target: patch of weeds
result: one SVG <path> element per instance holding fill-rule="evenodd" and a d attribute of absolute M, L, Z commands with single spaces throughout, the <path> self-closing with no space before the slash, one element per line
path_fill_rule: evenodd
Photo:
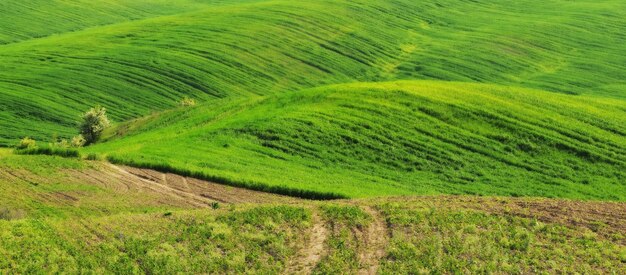
<path fill-rule="evenodd" d="M 368 225 L 372 217 L 357 206 L 345 206 L 328 204 L 321 207 L 324 217 L 330 225 L 330 235 L 327 241 L 328 252 L 326 256 L 322 258 L 314 270 L 314 274 L 346 274 L 355 273 L 358 269 L 360 264 L 358 256 L 359 249 L 363 249 L 364 245 L 362 242 L 364 237 L 363 233 L 364 227 Z"/>
<path fill-rule="evenodd" d="M 85 158 L 87 160 L 94 161 L 98 161 L 102 159 L 97 155 L 98 154 L 93 153 L 89 153 Z"/>
<path fill-rule="evenodd" d="M 600 221 L 593 221 L 588 224 L 589 228 L 594 232 L 596 232 L 596 233 L 601 231 L 608 226 L 604 223 Z"/>
<path fill-rule="evenodd" d="M 345 224 L 348 226 L 354 226 L 361 227 L 366 225 L 370 222 L 371 218 L 367 213 L 357 206 L 345 206 L 333 205 L 330 204 L 322 206 L 322 208 L 325 217 L 332 223 L 340 223 Z"/>
<path fill-rule="evenodd" d="M 0 209 L 0 220 L 9 220 L 7 221 L 22 219 L 26 217 L 26 213 L 24 210 L 18 209 L 12 209 L 4 207 Z"/>

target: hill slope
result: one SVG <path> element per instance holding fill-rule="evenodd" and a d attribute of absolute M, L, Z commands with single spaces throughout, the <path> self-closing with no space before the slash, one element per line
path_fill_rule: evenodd
<path fill-rule="evenodd" d="M 326 87 L 259 98 L 216 100 L 194 108 L 174 110 L 118 126 L 111 140 L 84 150 L 108 155 L 119 162 L 183 172 L 188 171 L 201 172 L 208 176 L 225 177 L 232 182 L 251 182 L 324 192 L 335 192 L 350 196 L 367 196 L 391 194 L 463 193 L 501 195 L 550 196 L 574 198 L 624 200 L 626 171 L 626 111 L 621 100 L 596 99 L 591 97 L 563 95 L 540 91 L 481 84 L 416 81 L 350 84 Z"/>
<path fill-rule="evenodd" d="M 89 1 L 85 0 L 63 1 L 29 0 L 31 1 L 5 0 L 0 3 L 0 10 L 2 10 L 2 17 L 0 21 L 0 44 L 7 44 L 71 32 L 99 26 L 172 14 L 189 11 L 203 7 L 198 1 L 190 0 L 167 1 L 161 0 L 139 0 L 131 1 L 109 0 Z M 230 1 L 226 2 L 242 2 L 240 1 Z M 220 3 L 224 1 L 212 1 Z"/>
<path fill-rule="evenodd" d="M 539 199 L 485 198 L 462 196 L 412 197 L 318 202 L 293 199 L 230 188 L 232 197 L 224 197 L 225 193 L 215 193 L 218 199 L 230 199 L 213 205 L 211 199 L 195 200 L 179 197 L 203 186 L 208 193 L 214 187 L 211 183 L 197 184 L 189 179 L 189 186 L 180 185 L 180 177 L 133 169 L 128 174 L 111 168 L 110 164 L 41 156 L 14 156 L 8 150 L 0 150 L 0 229 L 0 272 L 28 273 L 41 271 L 67 273 L 142 273 L 161 274 L 184 273 L 261 273 L 265 274 L 304 273 L 405 273 L 417 270 L 444 273 L 478 273 L 501 272 L 515 273 L 560 271 L 570 273 L 605 273 L 626 271 L 625 239 L 623 234 L 626 227 L 626 204 Z M 162 192 L 166 187 L 180 192 Z"/>
<path fill-rule="evenodd" d="M 596 94 L 624 98 L 625 38 L 621 35 L 626 23 L 624 1 L 542 1 L 375 1 L 178 1 L 172 4 L 157 0 L 144 0 L 131 4 L 109 0 L 89 1 L 91 9 L 80 3 L 55 5 L 52 11 L 61 15 L 53 19 L 36 11 L 31 4 L 10 5 L 0 22 L 0 26 L 19 23 L 19 28 L 2 28 L 5 44 L 0 47 L 0 144 L 10 144 L 23 135 L 46 139 L 54 133 L 71 137 L 77 115 L 89 106 L 101 104 L 109 108 L 115 120 L 121 121 L 173 106 L 185 95 L 204 100 L 234 96 L 264 95 L 334 83 L 406 79 L 431 79 L 510 84 L 568 93 Z M 33 23 L 23 25 L 24 18 Z"/>

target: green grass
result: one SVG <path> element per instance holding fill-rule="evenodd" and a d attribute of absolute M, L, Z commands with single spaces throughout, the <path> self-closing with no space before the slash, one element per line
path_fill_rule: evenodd
<path fill-rule="evenodd" d="M 15 155 L 2 148 L 0 152 L 0 185 L 3 191 L 0 195 L 0 256 L 0 273 L 36 273 L 41 271 L 67 273 L 93 272 L 100 273 L 137 273 L 170 274 L 178 272 L 193 273 L 278 273 L 283 269 L 311 218 L 310 211 L 300 206 L 277 205 L 240 207 L 231 206 L 198 210 L 174 202 L 169 198 L 139 189 L 126 190 L 124 182 L 102 173 L 100 163 L 54 156 Z M 87 184 L 80 175 L 99 178 L 105 181 L 103 185 Z"/>
<path fill-rule="evenodd" d="M 44 147 L 40 147 L 23 149 L 19 149 L 15 150 L 15 154 L 30 155 L 52 155 L 71 158 L 80 158 L 81 156 L 77 149 L 69 148 L 60 148 L 52 146 L 46 146 Z"/>
<path fill-rule="evenodd" d="M 208 178 L 220 178 L 227 182 L 248 182 L 357 197 L 410 194 L 463 194 L 554 197 L 625 201 L 626 155 L 626 113 L 621 100 L 602 99 L 491 85 L 422 81 L 401 82 L 339 85 L 252 99 L 224 99 L 191 108 L 182 108 L 119 126 L 121 135 L 110 132 L 109 141 L 84 149 L 85 153 L 108 155 L 121 162 L 146 167 L 158 167 L 162 165 Z"/>
<path fill-rule="evenodd" d="M 327 254 L 322 258 L 313 271 L 313 274 L 356 274 L 360 266 L 358 254 L 359 248 L 363 249 L 360 238 L 353 233 L 364 228 L 369 225 L 371 217 L 357 206 L 322 205 L 323 218 L 327 221 L 330 232 L 327 242 Z"/>
<path fill-rule="evenodd" d="M 1 148 L 0 156 L 0 240 L 0 273 L 88 273 L 161 274 L 184 273 L 248 273 L 281 274 L 298 259 L 298 250 L 307 244 L 309 229 L 319 222 L 328 230 L 320 261 L 314 267 L 314 273 L 353 273 L 363 266 L 359 255 L 371 248 L 365 232 L 375 222 L 364 206 L 379 212 L 389 238 L 378 271 L 383 274 L 415 272 L 455 273 L 511 272 L 624 273 L 626 262 L 622 221 L 613 219 L 619 217 L 624 204 L 575 202 L 555 200 L 513 200 L 505 198 L 482 198 L 465 196 L 381 198 L 319 203 L 305 200 L 293 200 L 289 204 L 241 205 L 224 204 L 218 209 L 211 207 L 200 209 L 175 203 L 167 194 L 156 195 L 148 189 L 124 189 L 127 183 L 115 181 L 115 176 L 102 174 L 103 166 L 98 162 L 47 156 L 15 155 Z M 105 180 L 105 184 L 88 184 L 75 175 L 84 175 Z M 606 219 L 589 220 L 581 209 L 599 217 L 607 213 Z M 565 223 L 540 221 L 543 215 Z M 542 211 L 555 205 L 564 206 L 548 213 Z M 583 220 L 559 218 L 567 213 Z M 489 207 L 496 207 L 496 213 L 490 213 Z M 313 218 L 313 213 L 320 216 L 319 221 Z M 576 205 L 577 210 L 567 206 Z"/>
<path fill-rule="evenodd" d="M 243 0 L 236 1 L 212 0 L 176 0 L 172 1 L 160 0 L 138 0 L 134 1 L 110 0 L 90 1 L 86 0 L 62 1 L 32 0 L 28 1 L 6 0 L 1 3 L 2 13 L 2 20 L 0 20 L 0 44 L 9 44 L 32 39 L 39 39 L 51 36 L 112 24 L 138 20 L 190 11 L 207 7 L 202 2 L 209 3 L 214 6 L 227 4 L 251 2 Z"/>
<path fill-rule="evenodd" d="M 81 171 L 92 171 L 99 166 L 95 163 L 72 158 L 66 158 L 55 156 L 6 155 L 0 157 L 0 184 L 4 190 L 0 198 L 0 208 L 5 208 L 11 211 L 23 213 L 29 218 L 43 219 L 48 218 L 85 217 L 95 216 L 112 215 L 123 213 L 143 213 L 147 211 L 163 211 L 173 208 L 149 201 L 154 197 L 144 194 L 114 190 L 88 184 L 79 176 Z M 123 184 L 113 179 L 108 179 L 112 185 Z M 173 209 L 186 209 L 184 207 Z"/>
<path fill-rule="evenodd" d="M 250 273 L 279 274 L 288 259 L 294 252 L 294 246 L 311 216 L 303 207 L 275 206 L 214 213 L 205 211 L 175 212 L 166 217 L 162 214 L 137 214 L 75 220 L 24 220 L 8 222 L 0 220 L 0 251 L 4 256 L 0 260 L 0 271 L 24 273 L 39 272 L 45 267 L 46 272 L 75 273 L 87 272 L 136 274 L 143 273 L 159 274 L 186 273 Z"/>
<path fill-rule="evenodd" d="M 107 156 L 106 159 L 111 163 L 155 170 L 164 173 L 171 173 L 183 176 L 199 179 L 230 186 L 248 189 L 258 191 L 288 196 L 306 199 L 319 200 L 325 200 L 342 199 L 349 198 L 345 195 L 336 193 L 330 190 L 326 191 L 312 190 L 308 190 L 282 185 L 271 185 L 261 182 L 257 182 L 249 180 L 238 180 L 226 177 L 204 173 L 200 171 L 189 170 L 184 168 L 178 168 L 167 163 L 143 162 L 125 158 L 120 158 L 113 156 Z M 97 159 L 99 158 L 97 153 L 89 153 L 87 159 Z"/>
<path fill-rule="evenodd" d="M 626 271 L 623 260 L 623 247 L 608 240 L 597 242 L 595 233 L 589 230 L 575 229 L 557 224 L 548 224 L 532 219 L 506 215 L 500 216 L 461 209 L 432 208 L 426 203 L 384 203 L 379 205 L 392 229 L 388 253 L 379 271 L 384 274 L 423 273 L 540 273 L 544 272 L 601 274 L 606 273 L 622 273 Z"/>
<path fill-rule="evenodd" d="M 185 95 L 201 101 L 216 98 L 273 94 L 334 83 L 407 79 L 429 79 L 491 83 L 538 88 L 551 91 L 625 98 L 626 84 L 624 78 L 626 41 L 622 34 L 626 8 L 623 1 L 418 1 L 405 0 L 393 1 L 366 0 L 352 1 L 167 1 L 157 0 L 125 1 L 101 0 L 88 2 L 5 1 L 0 24 L 0 64 L 0 143 L 6 145 L 25 135 L 47 140 L 54 132 L 63 137 L 73 137 L 79 113 L 96 104 L 106 105 L 116 122 L 172 107 Z"/>

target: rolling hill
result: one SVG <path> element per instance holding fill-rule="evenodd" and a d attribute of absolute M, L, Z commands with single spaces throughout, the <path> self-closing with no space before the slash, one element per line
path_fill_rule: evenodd
<path fill-rule="evenodd" d="M 131 2 L 103 0 L 90 2 L 4 1 L 0 27 L 0 128 L 0 143 L 7 146 L 25 135 L 47 140 L 55 133 L 61 136 L 72 136 L 79 112 L 95 104 L 105 105 L 117 122 L 173 107 L 185 95 L 199 100 L 273 94 L 344 82 L 422 79 L 490 83 L 528 87 L 563 93 L 599 95 L 617 98 L 625 97 L 624 71 L 626 39 L 623 35 L 625 12 L 624 1 L 545 1 L 540 3 L 520 1 L 314 1 L 176 1 L 144 0 Z"/>
<path fill-rule="evenodd" d="M 546 196 L 591 199 L 626 200 L 626 157 L 626 110 L 621 100 L 565 95 L 541 91 L 492 85 L 425 81 L 345 84 L 243 100 L 230 99 L 211 101 L 193 108 L 181 108 L 121 125 L 112 131 L 108 141 L 86 148 L 85 152 L 95 152 L 122 163 L 175 171 L 180 173 L 201 172 L 210 179 L 221 177 L 227 182 L 257 183 L 323 192 L 333 192 L 352 197 L 409 194 L 436 194 L 440 193 L 527 196 Z"/>

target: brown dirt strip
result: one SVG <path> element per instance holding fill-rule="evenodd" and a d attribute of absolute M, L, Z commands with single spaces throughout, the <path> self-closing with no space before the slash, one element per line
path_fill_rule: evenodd
<path fill-rule="evenodd" d="M 12 182 L 18 179 L 17 178 L 9 172 L 4 169 L 0 169 L 0 179 L 5 180 L 8 182 Z"/>
<path fill-rule="evenodd" d="M 127 170 L 122 167 L 109 164 L 110 167 L 118 172 L 126 175 L 135 178 L 138 184 L 144 183 L 147 187 L 152 189 L 152 190 L 160 193 L 172 195 L 180 198 L 192 204 L 193 206 L 201 208 L 210 206 L 214 201 L 196 194 L 191 193 L 182 191 L 171 187 L 149 178 L 143 177 Z"/>
<path fill-rule="evenodd" d="M 41 177 L 37 177 L 37 176 L 27 171 L 23 170 L 8 170 L 8 169 L 5 171 L 7 176 L 8 174 L 7 180 L 8 178 L 9 182 L 17 180 L 23 181 L 29 183 L 33 185 L 37 185 L 37 183 L 42 182 L 47 182 L 45 178 Z"/>
<path fill-rule="evenodd" d="M 136 168 L 121 166 L 116 167 L 143 180 L 163 186 L 178 193 L 184 193 L 203 200 L 217 201 L 225 203 L 290 203 L 302 201 L 294 198 L 240 188 L 233 187 L 197 179 L 191 178 L 169 173 L 164 174 L 153 170 Z"/>
<path fill-rule="evenodd" d="M 303 200 L 294 198 L 228 186 L 191 178 L 183 177 L 179 175 L 162 173 L 152 170 L 113 165 L 106 163 L 98 163 L 95 168 L 78 170 L 70 169 L 63 169 L 54 174 L 53 178 L 19 169 L 0 169 L 0 180 L 9 183 L 25 182 L 34 185 L 45 185 L 59 181 L 67 183 L 88 184 L 100 187 L 114 192 L 138 197 L 148 203 L 158 203 L 176 206 L 198 208 L 212 207 L 215 202 L 226 203 L 298 203 Z M 87 195 L 73 191 L 57 191 L 53 192 L 37 192 L 36 196 L 43 201 L 71 205 L 79 204 L 81 199 Z"/>
<path fill-rule="evenodd" d="M 329 233 L 324 222 L 318 214 L 314 211 L 312 219 L 313 224 L 309 231 L 309 236 L 307 241 L 297 254 L 297 255 L 290 263 L 284 274 L 311 274 L 313 270 L 324 255 L 326 251 L 325 246 L 326 239 L 328 238 Z"/>
<path fill-rule="evenodd" d="M 361 208 L 373 218 L 369 226 L 364 230 L 364 241 L 365 249 L 360 249 L 359 254 L 360 268 L 357 274 L 376 274 L 378 270 L 380 261 L 386 254 L 385 250 L 388 243 L 389 232 L 385 221 L 378 211 L 371 207 L 367 206 Z"/>

